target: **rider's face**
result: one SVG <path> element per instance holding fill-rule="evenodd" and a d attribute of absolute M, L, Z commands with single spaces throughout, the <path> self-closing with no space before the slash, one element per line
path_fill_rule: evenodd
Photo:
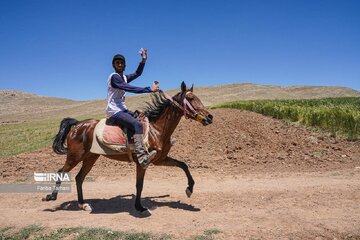
<path fill-rule="evenodd" d="M 114 66 L 116 70 L 116 71 L 121 72 L 123 72 L 125 67 L 125 62 L 123 60 L 119 59 L 114 61 Z"/>

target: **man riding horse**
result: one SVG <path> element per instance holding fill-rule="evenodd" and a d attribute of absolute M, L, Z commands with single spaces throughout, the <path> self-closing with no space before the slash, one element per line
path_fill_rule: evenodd
<path fill-rule="evenodd" d="M 135 74 L 124 75 L 126 61 L 123 55 L 115 55 L 113 59 L 113 65 L 115 72 L 110 75 L 108 81 L 107 116 L 108 124 L 125 127 L 130 131 L 135 132 L 135 139 L 136 153 L 138 161 L 136 164 L 136 186 L 135 209 L 143 215 L 151 214 L 149 210 L 141 204 L 141 197 L 146 169 L 150 161 L 157 166 L 172 166 L 181 168 L 186 175 L 188 181 L 188 185 L 185 191 L 189 198 L 193 192 L 195 182 L 186 163 L 176 159 L 168 155 L 172 146 L 171 137 L 183 116 L 207 126 L 213 122 L 213 117 L 208 111 L 199 98 L 193 93 L 193 86 L 189 90 L 184 82 L 181 83 L 181 91 L 172 97 L 161 91 L 157 86 L 142 88 L 132 86 L 128 83 L 141 75 L 147 58 L 146 49 L 141 50 L 142 60 Z M 132 161 L 132 155 L 120 152 L 116 155 L 96 152 L 91 150 L 95 142 L 98 144 L 99 139 L 96 133 L 96 129 L 100 122 L 104 122 L 104 120 L 89 119 L 81 121 L 71 118 L 64 118 L 60 124 L 59 130 L 53 141 L 53 149 L 56 154 L 66 154 L 66 160 L 64 164 L 58 171 L 59 173 L 64 172 L 70 172 L 78 163 L 82 162 L 82 166 L 75 178 L 78 198 L 78 205 L 80 209 L 92 211 L 92 208 L 84 199 L 82 186 L 86 176 L 91 170 L 100 155 L 110 159 L 128 162 Z M 149 119 L 149 130 L 148 141 L 150 153 L 148 153 L 143 142 L 143 128 L 128 109 L 125 105 L 125 92 L 142 93 L 156 92 L 159 91 L 159 94 L 154 94 L 152 101 L 144 111 L 144 115 Z M 58 194 L 58 189 L 61 185 L 61 181 L 57 181 L 55 190 L 45 196 L 42 201 L 56 201 Z"/>
<path fill-rule="evenodd" d="M 159 87 L 157 85 L 153 85 L 153 87 L 147 87 L 143 88 L 130 85 L 129 83 L 137 78 L 142 74 L 147 58 L 147 49 L 141 48 L 140 52 L 142 59 L 135 73 L 126 75 L 124 73 L 126 65 L 126 61 L 124 56 L 120 54 L 116 54 L 113 58 L 112 65 L 115 71 L 109 77 L 107 83 L 107 106 L 106 110 L 107 118 L 107 124 L 115 125 L 125 128 L 135 134 L 133 135 L 135 146 L 135 150 L 139 164 L 145 169 L 147 168 L 151 160 L 156 154 L 156 150 L 148 152 L 144 142 L 143 126 L 134 116 L 133 112 L 129 111 L 125 104 L 125 98 L 126 92 L 139 93 L 150 93 L 159 91 Z"/>

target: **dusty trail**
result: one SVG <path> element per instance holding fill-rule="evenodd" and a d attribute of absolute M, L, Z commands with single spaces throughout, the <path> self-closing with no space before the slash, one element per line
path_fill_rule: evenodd
<path fill-rule="evenodd" d="M 84 197 L 95 208 L 93 213 L 77 210 L 75 184 L 71 193 L 60 194 L 56 202 L 40 202 L 45 193 L 0 193 L 0 227 L 10 226 L 21 227 L 31 224 L 37 224 L 52 228 L 81 226 L 110 228 L 116 230 L 124 230 L 145 231 L 171 234 L 176 239 L 189 238 L 210 229 L 217 229 L 222 232 L 214 236 L 219 239 L 282 239 L 286 238 L 297 239 L 360 238 L 360 143 L 336 140 L 319 133 L 315 133 L 302 128 L 289 125 L 277 120 L 256 114 L 232 110 L 213 110 L 216 120 L 213 125 L 203 128 L 194 123 L 183 120 L 175 134 L 178 142 L 171 151 L 171 155 L 188 163 L 196 182 L 193 197 L 187 198 L 184 191 L 186 187 L 186 178 L 181 169 L 151 166 L 146 174 L 143 195 L 143 204 L 152 209 L 152 216 L 145 218 L 140 217 L 134 210 L 135 177 L 134 164 L 117 162 L 100 158 L 84 184 Z M 0 159 L 1 173 L 0 183 L 19 182 L 29 182 L 34 171 L 53 171 L 59 168 L 64 161 L 64 157 L 53 154 L 49 148 L 38 151 Z M 76 174 L 80 165 L 71 173 Z"/>
<path fill-rule="evenodd" d="M 41 197 L 45 194 L 9 194 L 0 198 L 0 203 L 2 207 L 0 220 L 1 226 L 7 225 L 20 227 L 32 224 L 40 224 L 52 228 L 81 226 L 110 228 L 115 230 L 146 231 L 171 234 L 176 238 L 180 239 L 203 233 L 204 230 L 215 229 L 222 231 L 216 238 L 232 239 L 265 237 L 274 239 L 283 238 L 344 237 L 359 234 L 360 208 L 360 170 L 336 171 L 332 172 L 299 174 L 298 173 L 249 175 L 228 177 L 194 174 L 197 183 L 194 194 L 191 198 L 187 198 L 184 192 L 186 185 L 185 179 L 177 174 L 170 176 L 159 169 L 149 169 L 143 196 L 143 204 L 152 209 L 152 216 L 142 219 L 133 208 L 134 198 L 134 180 L 128 177 L 123 177 L 115 181 L 100 177 L 94 182 L 86 182 L 83 187 L 89 203 L 95 208 L 93 213 L 78 210 L 76 201 L 76 192 L 60 194 L 58 200 L 54 202 L 40 202 Z"/>

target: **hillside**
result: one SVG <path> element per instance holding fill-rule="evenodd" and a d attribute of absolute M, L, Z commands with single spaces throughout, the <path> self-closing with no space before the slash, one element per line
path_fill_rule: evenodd
<path fill-rule="evenodd" d="M 0 123 L 12 123 L 46 119 L 57 119 L 70 116 L 75 118 L 84 117 L 99 116 L 104 115 L 105 104 L 105 99 L 81 101 L 75 101 L 67 99 L 40 96 L 33 94 L 10 90 L 0 90 Z M 218 86 L 202 87 L 194 87 L 195 94 L 208 106 L 228 101 L 260 99 L 294 99 L 313 98 L 336 97 L 360 97 L 360 92 L 349 88 L 341 87 L 302 86 L 283 86 L 259 85 L 248 83 L 234 84 Z M 127 106 L 131 109 L 141 109 L 146 101 L 150 99 L 149 94 L 145 95 L 129 96 L 127 99 Z M 179 90 L 169 90 L 168 93 L 172 95 Z"/>

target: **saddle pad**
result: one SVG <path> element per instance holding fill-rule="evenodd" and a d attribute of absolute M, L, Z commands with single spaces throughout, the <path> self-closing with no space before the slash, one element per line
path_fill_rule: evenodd
<path fill-rule="evenodd" d="M 123 145 L 126 146 L 126 138 L 125 134 L 120 127 L 116 126 L 105 125 L 104 128 L 103 135 L 103 139 L 104 143 L 109 144 Z"/>
<path fill-rule="evenodd" d="M 126 142 L 125 140 L 125 144 L 120 144 L 118 143 L 114 144 L 106 143 L 104 140 L 104 131 L 105 127 L 111 127 L 113 126 L 108 126 L 105 124 L 106 120 L 105 118 L 103 119 L 101 119 L 96 126 L 94 132 L 95 138 L 103 145 L 113 150 L 121 152 L 127 152 L 126 147 Z M 121 128 L 117 127 L 119 131 L 121 130 L 119 129 Z M 95 140 L 94 138 L 93 142 Z M 121 131 L 122 133 L 122 130 Z"/>
<path fill-rule="evenodd" d="M 106 119 L 101 119 L 95 127 L 94 132 L 94 136 L 91 149 L 90 152 L 95 153 L 106 155 L 122 154 L 127 153 L 126 143 L 125 145 L 117 144 L 109 144 L 104 142 L 104 138 L 103 138 Z M 130 144 L 130 150 L 133 151 L 134 147 Z"/>
<path fill-rule="evenodd" d="M 106 119 L 101 119 L 96 126 L 94 130 L 94 135 L 91 149 L 90 152 L 105 155 L 116 155 L 121 154 L 128 153 L 126 142 L 126 136 L 120 128 L 116 126 L 110 126 L 106 125 Z M 141 121 L 143 125 L 144 133 L 144 141 L 146 146 L 149 147 L 148 141 L 149 131 L 149 122 L 147 118 L 143 117 Z M 135 151 L 135 147 L 130 140 L 130 151 L 133 152 Z M 116 135 L 114 137 L 113 135 L 115 131 Z M 110 132 L 107 136 L 107 132 Z M 106 132 L 104 135 L 104 130 Z M 106 142 L 105 139 L 105 135 L 106 137 Z M 115 143 L 108 143 L 113 142 Z"/>

